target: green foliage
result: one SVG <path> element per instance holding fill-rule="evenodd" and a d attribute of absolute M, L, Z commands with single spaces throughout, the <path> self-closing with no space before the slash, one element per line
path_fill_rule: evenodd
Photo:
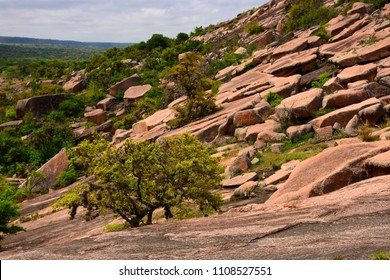
<path fill-rule="evenodd" d="M 325 74 L 321 74 L 318 81 L 313 81 L 311 85 L 312 88 L 323 88 L 324 84 L 331 78 L 331 74 L 329 73 L 323 73 Z"/>
<path fill-rule="evenodd" d="M 78 177 L 78 173 L 74 167 L 72 165 L 69 169 L 61 173 L 57 179 L 55 186 L 57 188 L 63 188 L 68 186 L 77 181 Z"/>
<path fill-rule="evenodd" d="M 336 110 L 335 108 L 323 108 L 318 111 L 314 113 L 314 117 L 319 117 L 327 114 L 332 112 Z"/>
<path fill-rule="evenodd" d="M 107 232 L 112 232 L 121 231 L 129 228 L 131 226 L 126 222 L 118 224 L 107 224 L 105 227 L 104 231 Z"/>
<path fill-rule="evenodd" d="M 193 37 L 202 36 L 206 34 L 206 30 L 201 26 L 197 27 L 195 27 L 194 31 L 190 33 L 190 37 Z"/>
<path fill-rule="evenodd" d="M 262 172 L 276 170 L 280 169 L 281 165 L 292 160 L 300 160 L 302 161 L 306 159 L 314 156 L 321 152 L 324 149 L 320 147 L 316 148 L 293 152 L 295 153 L 280 153 L 266 152 L 262 153 L 259 157 L 259 162 L 250 169 L 257 172 Z"/>
<path fill-rule="evenodd" d="M 17 199 L 21 196 L 21 191 L 15 186 L 9 184 L 0 176 L 0 241 L 2 240 L 5 234 L 14 234 L 25 229 L 18 226 L 8 224 L 13 218 L 17 218 L 20 214 L 18 210 L 18 206 L 16 204 Z M 1 250 L 1 243 L 0 248 Z"/>
<path fill-rule="evenodd" d="M 252 22 L 248 24 L 244 27 L 244 32 L 248 34 L 249 35 L 255 35 L 260 33 L 264 31 L 264 28 L 257 22 Z"/>
<path fill-rule="evenodd" d="M 202 65 L 204 60 L 202 56 L 198 54 L 189 52 L 185 56 L 179 64 L 171 68 L 167 79 L 174 84 L 174 87 L 166 87 L 165 89 L 169 102 L 181 96 L 185 96 L 188 98 L 183 105 L 178 105 L 174 107 L 177 113 L 177 119 L 170 123 L 170 125 L 175 127 L 184 125 L 192 120 L 208 115 L 218 110 L 214 100 L 214 94 L 205 91 L 212 87 L 213 83 L 206 76 Z"/>
<path fill-rule="evenodd" d="M 338 12 L 333 8 L 323 6 L 321 0 L 304 0 L 292 5 L 288 11 L 289 17 L 286 23 L 286 32 L 290 32 L 295 30 L 299 28 L 308 28 L 316 25 L 323 24 L 327 22 L 338 15 Z"/>
<path fill-rule="evenodd" d="M 282 102 L 283 98 L 279 95 L 270 91 L 265 97 L 264 99 L 270 104 L 271 108 L 273 108 L 277 106 Z"/>
<path fill-rule="evenodd" d="M 390 253 L 387 253 L 382 251 L 378 251 L 376 252 L 372 255 L 372 259 L 375 260 L 390 260 Z"/>
<path fill-rule="evenodd" d="M 119 215 L 133 227 L 139 226 L 144 218 L 147 218 L 146 223 L 151 224 L 153 212 L 160 207 L 164 209 L 166 218 L 172 217 L 172 208 L 186 202 L 190 201 L 197 205 L 202 212 L 207 213 L 212 209 L 218 210 L 222 204 L 221 197 L 209 191 L 218 188 L 221 178 L 219 174 L 222 170 L 218 164 L 218 160 L 209 155 L 205 146 L 193 136 L 184 133 L 181 137 L 166 138 L 159 144 L 152 142 L 143 142 L 133 143 L 128 140 L 120 150 L 113 145 L 101 140 L 96 139 L 92 142 L 85 141 L 75 148 L 72 161 L 75 167 L 82 167 L 86 175 L 94 175 L 97 181 L 80 187 L 62 198 L 56 205 L 69 207 L 74 215 L 76 214 L 77 207 L 82 205 L 88 209 L 88 220 L 109 209 Z"/>
<path fill-rule="evenodd" d="M 358 138 L 365 142 L 370 142 L 379 141 L 380 139 L 379 135 L 375 136 L 372 135 L 373 131 L 374 132 L 373 128 L 369 127 L 362 125 L 364 126 L 359 127 L 358 131 Z"/>
<path fill-rule="evenodd" d="M 348 3 L 351 5 L 348 7 L 352 7 L 352 4 L 356 2 L 361 2 L 369 4 L 373 4 L 376 9 L 382 8 L 384 6 L 388 3 L 388 0 L 340 0 L 336 3 L 339 5 L 346 3 Z"/>
<path fill-rule="evenodd" d="M 300 146 L 305 143 L 310 143 L 311 140 L 315 138 L 315 133 L 313 132 L 309 132 L 294 139 L 285 141 L 283 143 L 283 150 L 285 151 L 289 151 Z"/>
<path fill-rule="evenodd" d="M 319 28 L 316 32 L 313 33 L 313 36 L 319 36 L 321 39 L 322 43 L 324 43 L 328 42 L 331 37 L 326 30 L 325 25 L 326 24 L 321 24 Z"/>
<path fill-rule="evenodd" d="M 157 96 L 160 95 L 158 91 L 155 91 L 151 93 L 152 98 L 146 96 L 140 100 L 132 107 L 131 111 L 122 118 L 114 123 L 114 127 L 122 129 L 130 129 L 134 123 L 135 123 L 151 115 L 159 109 L 161 105 L 162 100 L 162 96 Z"/>

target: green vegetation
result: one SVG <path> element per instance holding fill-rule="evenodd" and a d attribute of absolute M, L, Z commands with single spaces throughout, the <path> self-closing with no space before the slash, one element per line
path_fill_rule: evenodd
<path fill-rule="evenodd" d="M 25 230 L 23 228 L 15 225 L 10 225 L 10 221 L 14 218 L 17 218 L 20 214 L 18 211 L 18 207 L 16 204 L 17 200 L 21 197 L 22 193 L 17 186 L 9 184 L 0 176 L 0 243 L 3 238 L 5 234 L 14 234 L 20 231 Z M 0 251 L 1 249 L 1 242 L 0 244 Z"/>
<path fill-rule="evenodd" d="M 93 218 L 109 209 L 119 215 L 133 227 L 139 226 L 144 222 L 148 224 L 152 223 L 153 214 L 156 209 L 163 208 L 165 212 L 165 217 L 170 219 L 173 215 L 172 208 L 180 205 L 184 202 L 189 202 L 198 206 L 200 211 L 207 213 L 211 210 L 217 211 L 222 204 L 221 197 L 209 191 L 219 187 L 221 169 L 216 158 L 211 157 L 206 148 L 195 137 L 184 133 L 181 137 L 168 138 L 159 144 L 152 142 L 140 142 L 136 143 L 128 142 L 119 150 L 112 145 L 96 138 L 93 142 L 84 141 L 74 149 L 72 164 L 78 169 L 84 171 L 87 176 L 94 175 L 97 181 L 79 187 L 65 196 L 57 203 L 56 207 L 66 206 L 70 208 L 71 217 L 75 217 L 78 206 L 83 206 L 88 210 L 87 219 Z"/>
<path fill-rule="evenodd" d="M 358 135 L 358 138 L 365 142 L 370 142 L 379 141 L 380 139 L 379 135 L 375 136 L 373 136 L 374 129 L 373 128 L 362 125 L 357 131 Z"/>
<path fill-rule="evenodd" d="M 104 232 L 111 232 L 120 231 L 130 228 L 130 225 L 126 222 L 118 224 L 108 224 L 106 225 L 104 230 L 106 231 Z"/>
<path fill-rule="evenodd" d="M 323 73 L 325 74 L 321 74 L 318 81 L 313 81 L 311 85 L 312 88 L 323 88 L 324 84 L 331 78 L 331 74 L 329 73 Z"/>
<path fill-rule="evenodd" d="M 271 91 L 265 96 L 264 100 L 268 102 L 270 104 L 271 108 L 273 108 L 277 106 L 282 102 L 283 98 L 279 95 Z"/>
<path fill-rule="evenodd" d="M 244 27 L 244 32 L 248 34 L 249 35 L 255 35 L 264 32 L 264 28 L 257 22 L 252 22 L 248 24 Z"/>
<path fill-rule="evenodd" d="M 350 4 L 348 6 L 348 10 L 352 7 L 353 3 L 357 2 L 361 2 L 369 4 L 371 4 L 375 7 L 374 8 L 378 9 L 388 4 L 388 0 L 340 0 L 336 3 L 339 5 L 343 5 L 342 4 L 346 3 Z"/>
<path fill-rule="evenodd" d="M 214 83 L 210 79 L 206 77 L 204 70 L 202 68 L 202 64 L 204 60 L 202 56 L 196 53 L 190 52 L 185 55 L 179 64 L 171 68 L 167 79 L 176 86 L 166 88 L 166 95 L 169 96 L 175 95 L 180 96 L 186 96 L 187 98 L 183 105 L 173 106 L 177 113 L 176 119 L 170 122 L 171 127 L 178 127 L 186 124 L 193 120 L 210 114 L 218 110 L 214 100 L 214 95 L 211 91 L 207 93 L 207 89 L 211 89 Z"/>
<path fill-rule="evenodd" d="M 390 252 L 388 253 L 382 251 L 378 251 L 374 253 L 373 252 L 372 259 L 375 260 L 390 260 Z"/>
<path fill-rule="evenodd" d="M 304 0 L 299 2 L 296 4 L 292 4 L 288 11 L 289 17 L 286 23 L 285 29 L 287 33 L 295 30 L 299 28 L 308 28 L 316 25 L 320 25 L 325 23 L 339 14 L 334 8 L 327 7 L 323 5 L 321 0 Z"/>

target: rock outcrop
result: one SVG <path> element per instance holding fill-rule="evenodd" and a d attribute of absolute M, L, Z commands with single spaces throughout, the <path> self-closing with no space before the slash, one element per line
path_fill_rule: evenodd
<path fill-rule="evenodd" d="M 48 114 L 58 107 L 61 102 L 71 97 L 72 94 L 64 93 L 62 94 L 55 94 L 47 95 L 32 97 L 27 99 L 23 99 L 18 101 L 16 107 L 16 118 L 19 119 L 23 117 L 26 113 L 31 112 L 35 118 L 44 114 Z"/>

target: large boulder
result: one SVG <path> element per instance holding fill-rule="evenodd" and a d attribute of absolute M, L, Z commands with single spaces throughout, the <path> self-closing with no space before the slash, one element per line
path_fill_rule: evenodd
<path fill-rule="evenodd" d="M 387 152 L 383 153 L 382 153 L 375 156 L 366 160 L 365 163 L 365 168 L 370 176 L 374 177 L 375 176 L 379 176 L 386 175 L 390 174 L 390 151 Z"/>
<path fill-rule="evenodd" d="M 115 98 L 111 96 L 108 97 L 98 102 L 97 107 L 98 109 L 102 109 L 102 110 L 106 111 L 112 108 L 115 104 Z"/>
<path fill-rule="evenodd" d="M 299 118 L 312 116 L 316 112 L 321 108 L 322 104 L 323 94 L 323 89 L 312 89 L 308 91 L 297 94 L 283 100 L 280 105 L 276 106 L 275 111 L 278 118 L 280 119 Z"/>
<path fill-rule="evenodd" d="M 23 99 L 18 101 L 16 107 L 16 118 L 19 119 L 23 117 L 26 113 L 31 112 L 34 117 L 38 117 L 44 114 L 48 114 L 58 107 L 61 102 L 71 97 L 72 94 L 66 93 L 61 94 L 55 94 L 47 95 L 32 97 L 27 99 Z"/>
<path fill-rule="evenodd" d="M 104 123 L 107 119 L 107 115 L 106 112 L 101 109 L 97 109 L 90 112 L 85 113 L 84 116 L 85 120 L 88 122 L 94 123 L 96 124 L 100 124 Z"/>
<path fill-rule="evenodd" d="M 264 106 L 257 108 L 246 110 L 240 111 L 235 114 L 233 118 L 233 123 L 236 128 L 240 127 L 253 125 L 255 124 L 262 123 L 266 120 L 270 113 L 270 108 L 269 104 L 264 102 Z"/>
<path fill-rule="evenodd" d="M 313 71 L 317 66 L 317 58 L 318 48 L 314 48 L 308 50 L 287 55 L 277 60 L 268 67 L 264 72 L 272 75 L 285 77 L 290 76 L 296 74 L 304 74 Z"/>
<path fill-rule="evenodd" d="M 372 63 L 369 64 L 361 65 L 356 65 L 345 69 L 341 71 L 341 73 L 336 77 L 338 77 L 341 84 L 341 85 L 345 86 L 349 83 L 362 80 L 367 80 L 372 83 L 375 79 L 377 72 L 377 68 L 376 64 Z"/>
<path fill-rule="evenodd" d="M 337 55 L 330 59 L 330 61 L 342 67 L 347 67 L 352 66 L 359 63 L 365 63 L 379 60 L 386 57 L 390 56 L 390 37 L 388 37 L 375 43 L 371 45 L 357 49 L 354 53 L 348 53 Z"/>
<path fill-rule="evenodd" d="M 138 86 L 141 82 L 141 77 L 137 74 L 135 74 L 130 77 L 124 79 L 114 85 L 110 87 L 109 92 L 110 95 L 114 96 L 114 97 L 118 95 L 119 92 L 124 92 L 130 87 L 134 86 Z"/>
<path fill-rule="evenodd" d="M 38 192 L 42 190 L 46 190 L 52 188 L 55 184 L 58 177 L 62 172 L 66 171 L 69 165 L 68 156 L 67 158 L 66 150 L 62 149 L 61 151 L 41 167 L 37 171 L 38 175 L 33 176 L 30 181 L 32 182 L 32 192 Z"/>
<path fill-rule="evenodd" d="M 124 98 L 125 102 L 127 105 L 132 104 L 141 98 L 149 91 L 153 88 L 152 87 L 151 85 L 141 85 L 139 86 L 133 86 L 127 89 L 124 95 Z"/>
<path fill-rule="evenodd" d="M 80 92 L 86 88 L 87 84 L 87 80 L 85 75 L 82 71 L 78 71 L 73 74 L 71 79 L 63 85 L 63 88 L 68 91 L 73 93 L 77 93 Z"/>
<path fill-rule="evenodd" d="M 235 188 L 242 185 L 247 182 L 255 180 L 258 177 L 256 173 L 254 172 L 250 172 L 252 173 L 246 173 L 242 175 L 234 177 L 230 179 L 226 179 L 221 182 L 222 187 L 229 188 Z"/>
<path fill-rule="evenodd" d="M 348 144 L 326 149 L 321 153 L 314 157 L 307 159 L 296 167 L 285 184 L 274 193 L 265 204 L 286 203 L 295 200 L 299 200 L 332 192 L 349 185 L 367 178 L 367 172 L 365 168 L 366 162 L 369 159 L 390 150 L 390 141 L 383 141 L 379 142 Z"/>
<path fill-rule="evenodd" d="M 355 14 L 346 16 L 341 15 L 329 21 L 326 28 L 327 33 L 332 37 L 336 35 L 346 28 L 347 28 L 355 22 L 360 19 L 360 15 L 358 14 Z"/>
<path fill-rule="evenodd" d="M 382 102 L 376 98 L 371 98 L 362 102 L 345 107 L 329 113 L 323 116 L 319 117 L 315 119 L 310 122 L 315 129 L 329 126 L 333 126 L 335 123 L 339 123 L 343 127 L 345 127 L 351 119 L 363 109 Z"/>

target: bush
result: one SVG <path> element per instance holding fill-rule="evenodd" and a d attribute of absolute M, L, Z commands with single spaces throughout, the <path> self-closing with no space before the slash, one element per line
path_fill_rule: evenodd
<path fill-rule="evenodd" d="M 61 173 L 57 179 L 55 186 L 57 188 L 63 188 L 68 186 L 77 181 L 78 177 L 78 173 L 73 166 L 67 170 Z"/>
<path fill-rule="evenodd" d="M 323 88 L 324 84 L 331 78 L 331 74 L 327 73 L 323 73 L 325 74 L 321 74 L 318 81 L 313 81 L 311 85 L 312 88 Z"/>
<path fill-rule="evenodd" d="M 195 137 L 185 133 L 181 137 L 166 138 L 159 144 L 147 141 L 134 143 L 128 140 L 122 148 L 118 149 L 113 145 L 96 139 L 92 142 L 83 141 L 73 152 L 75 166 L 83 167 L 86 176 L 94 175 L 97 181 L 78 187 L 73 191 L 63 197 L 56 205 L 70 208 L 71 217 L 75 216 L 78 206 L 84 206 L 87 210 L 86 219 L 91 219 L 109 209 L 119 215 L 133 227 L 141 226 L 145 217 L 145 224 L 151 224 L 153 212 L 160 207 L 164 209 L 166 218 L 173 217 L 172 208 L 190 201 L 198 206 L 199 210 L 206 214 L 212 210 L 216 211 L 222 206 L 222 198 L 218 195 L 209 191 L 219 187 L 222 169 L 218 164 L 218 160 L 210 156 L 205 146 Z"/>
<path fill-rule="evenodd" d="M 289 14 L 289 19 L 287 20 L 285 28 L 286 32 L 290 32 L 295 30 L 299 28 L 308 28 L 317 25 L 327 23 L 331 19 L 337 16 L 338 12 L 333 8 L 323 6 L 321 0 L 303 0 L 296 4 L 292 4 L 288 12 Z"/>
<path fill-rule="evenodd" d="M 14 234 L 25 229 L 18 226 L 12 225 L 9 224 L 12 219 L 18 217 L 20 214 L 18 210 L 18 206 L 16 204 L 16 200 L 20 197 L 21 193 L 18 189 L 18 187 L 6 183 L 3 178 L 0 177 L 0 241 L 2 240 L 5 234 Z M 1 250 L 1 243 L 0 248 Z"/>
<path fill-rule="evenodd" d="M 209 79 L 206 76 L 203 66 L 204 59 L 200 54 L 192 53 L 187 53 L 180 63 L 176 66 L 172 67 L 166 79 L 174 85 L 173 87 L 167 86 L 165 89 L 167 97 L 173 96 L 172 100 L 185 95 L 187 98 L 184 105 L 179 105 L 174 107 L 177 113 L 176 119 L 170 123 L 171 126 L 176 127 L 184 125 L 195 119 L 211 114 L 219 109 L 215 103 L 214 94 L 205 91 L 211 89 L 214 83 Z"/>
<path fill-rule="evenodd" d="M 244 27 L 244 32 L 248 34 L 249 35 L 255 35 L 260 33 L 264 31 L 264 28 L 257 22 L 252 22 L 250 23 Z"/>
<path fill-rule="evenodd" d="M 283 99 L 282 97 L 281 97 L 277 94 L 270 91 L 265 97 L 264 99 L 270 104 L 271 108 L 273 108 L 279 105 Z"/>

